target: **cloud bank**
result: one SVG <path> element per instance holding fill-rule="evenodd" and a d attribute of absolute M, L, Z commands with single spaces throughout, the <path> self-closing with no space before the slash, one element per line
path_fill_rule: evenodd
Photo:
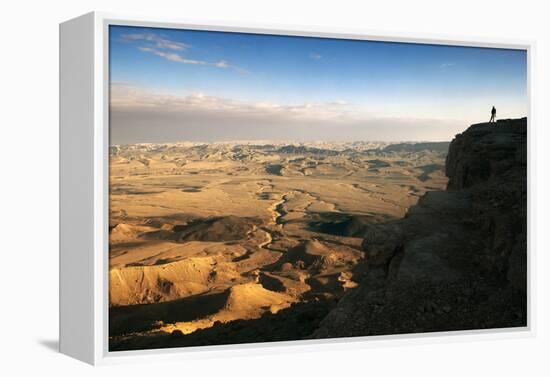
<path fill-rule="evenodd" d="M 240 101 L 197 93 L 184 96 L 177 96 L 154 93 L 132 86 L 114 83 L 111 87 L 110 126 L 110 136 L 111 144 L 124 144 L 154 142 L 251 140 L 340 141 L 369 140 L 386 141 L 421 140 L 450 140 L 452 136 L 464 128 L 464 124 L 444 120 L 407 118 L 380 116 L 342 101 L 320 103 L 280 104 L 268 102 L 254 102 Z"/>

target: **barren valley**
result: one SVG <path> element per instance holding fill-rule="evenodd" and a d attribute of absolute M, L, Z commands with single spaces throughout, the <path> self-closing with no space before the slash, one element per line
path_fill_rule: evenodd
<path fill-rule="evenodd" d="M 110 330 L 110 350 L 117 350 L 297 339 L 308 337 L 346 291 L 355 288 L 362 261 L 369 257 L 364 252 L 365 231 L 369 226 L 403 218 L 426 192 L 445 189 L 447 181 L 443 170 L 449 143 L 284 143 L 266 142 L 188 143 L 144 144 L 111 146 L 110 153 L 110 264 L 109 270 Z"/>

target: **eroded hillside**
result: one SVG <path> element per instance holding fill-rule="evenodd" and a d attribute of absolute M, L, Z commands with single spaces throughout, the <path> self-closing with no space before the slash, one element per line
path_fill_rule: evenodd
<path fill-rule="evenodd" d="M 280 144 L 263 143 L 259 145 L 234 143 L 204 144 L 167 144 L 119 146 L 111 148 L 110 195 L 110 346 L 111 350 L 298 339 L 310 336 L 341 297 L 357 286 L 366 258 L 363 238 L 368 227 L 401 219 L 425 192 L 443 189 L 448 181 L 443 172 L 448 143 L 370 144 L 366 143 Z"/>

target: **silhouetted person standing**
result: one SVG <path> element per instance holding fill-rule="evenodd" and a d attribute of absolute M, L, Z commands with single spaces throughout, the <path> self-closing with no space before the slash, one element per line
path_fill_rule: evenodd
<path fill-rule="evenodd" d="M 496 116 L 496 109 L 493 105 L 491 112 L 491 115 L 490 122 L 495 122 Z"/>

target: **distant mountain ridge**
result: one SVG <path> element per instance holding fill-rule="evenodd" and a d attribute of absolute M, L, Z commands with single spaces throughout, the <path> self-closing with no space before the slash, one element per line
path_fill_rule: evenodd
<path fill-rule="evenodd" d="M 415 152 L 423 150 L 430 150 L 438 152 L 445 152 L 449 149 L 450 142 L 412 142 L 410 143 L 401 143 L 391 144 L 383 148 L 383 151 L 388 152 Z"/>
<path fill-rule="evenodd" d="M 449 142 L 444 141 L 440 142 L 406 141 L 393 142 L 373 141 L 335 142 L 306 142 L 258 140 L 256 141 L 233 141 L 211 142 L 194 142 L 152 143 L 124 144 L 110 146 L 110 152 L 115 153 L 120 150 L 128 149 L 137 150 L 158 150 L 163 148 L 186 147 L 208 147 L 214 149 L 229 149 L 239 147 L 243 147 L 257 149 L 264 149 L 269 148 L 283 152 L 292 153 L 323 151 L 327 150 L 334 151 L 356 150 L 367 151 L 403 152 L 407 151 L 414 152 L 421 150 L 431 150 L 439 152 L 448 150 Z"/>

